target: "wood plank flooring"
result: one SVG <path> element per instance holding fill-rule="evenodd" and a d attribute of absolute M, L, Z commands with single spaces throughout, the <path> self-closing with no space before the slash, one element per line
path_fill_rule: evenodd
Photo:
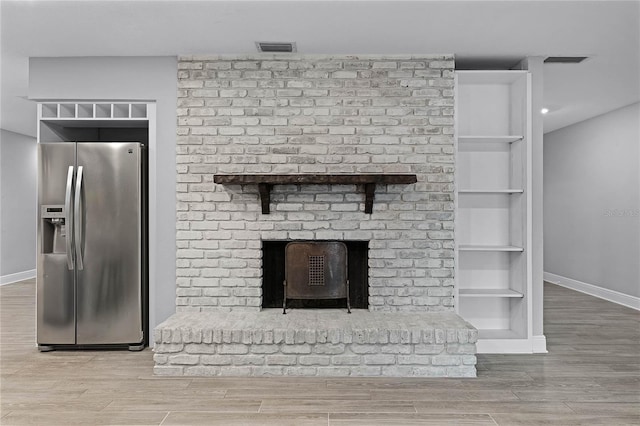
<path fill-rule="evenodd" d="M 545 285 L 545 329 L 550 353 L 531 355 L 479 355 L 477 379 L 308 378 L 168 378 L 152 376 L 152 352 L 148 349 L 139 353 L 123 351 L 78 351 L 39 353 L 35 345 L 35 281 L 30 280 L 0 287 L 0 397 L 1 403 L 0 424 L 5 425 L 279 425 L 484 425 L 640 425 L 640 312 L 549 284 Z"/>

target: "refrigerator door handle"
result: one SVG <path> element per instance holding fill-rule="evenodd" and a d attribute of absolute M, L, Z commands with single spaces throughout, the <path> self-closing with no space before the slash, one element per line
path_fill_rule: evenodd
<path fill-rule="evenodd" d="M 82 207 L 81 202 L 82 194 L 83 166 L 79 166 L 78 168 L 75 188 L 74 211 L 74 238 L 76 246 L 77 266 L 77 270 L 83 270 L 83 262 L 82 247 L 83 237 L 82 233 L 83 223 Z"/>
<path fill-rule="evenodd" d="M 73 166 L 69 166 L 67 176 L 65 198 L 65 208 L 66 246 L 67 266 L 69 270 L 75 269 L 73 251 L 72 252 L 73 246 L 72 242 L 73 240 L 73 220 L 72 207 L 71 205 L 74 168 Z"/>

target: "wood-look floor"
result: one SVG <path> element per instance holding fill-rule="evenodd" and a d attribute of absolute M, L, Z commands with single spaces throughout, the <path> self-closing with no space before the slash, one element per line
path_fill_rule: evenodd
<path fill-rule="evenodd" d="M 1 351 L 0 424 L 5 425 L 33 424 L 38 425 L 142 424 L 147 425 L 246 425 L 436 425 L 456 424 L 473 425 L 609 425 L 640 424 L 640 312 L 552 285 L 545 285 L 545 329 L 550 353 L 534 355 L 479 355 L 478 379 L 302 378 L 166 378 L 152 376 L 152 351 L 133 353 L 123 351 L 84 351 L 39 353 L 35 346 L 35 283 L 30 280 L 0 287 L 1 315 Z"/>

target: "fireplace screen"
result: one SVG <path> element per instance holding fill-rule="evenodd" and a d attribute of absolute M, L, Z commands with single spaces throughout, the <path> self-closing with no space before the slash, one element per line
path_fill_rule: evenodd
<path fill-rule="evenodd" d="M 283 311 L 286 315 L 287 299 L 346 299 L 347 309 L 350 314 L 349 289 L 347 255 L 347 246 L 341 242 L 289 242 L 285 248 L 285 270 Z"/>

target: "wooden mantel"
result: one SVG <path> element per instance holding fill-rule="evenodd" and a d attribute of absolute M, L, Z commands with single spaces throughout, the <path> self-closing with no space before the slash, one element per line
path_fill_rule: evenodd
<path fill-rule="evenodd" d="M 349 185 L 353 184 L 364 185 L 365 193 L 365 213 L 371 214 L 372 210 L 376 184 L 410 184 L 418 182 L 415 174 L 288 174 L 284 175 L 268 174 L 244 174 L 222 175 L 214 175 L 214 182 L 220 184 L 237 184 L 242 185 L 257 184 L 261 200 L 262 214 L 270 214 L 270 192 L 273 185 L 294 185 L 306 184 L 311 185 L 334 184 Z"/>

